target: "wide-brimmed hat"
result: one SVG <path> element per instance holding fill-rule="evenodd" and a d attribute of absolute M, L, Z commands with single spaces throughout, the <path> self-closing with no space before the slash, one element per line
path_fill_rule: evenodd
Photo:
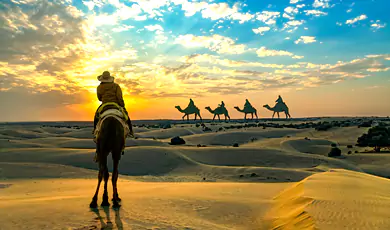
<path fill-rule="evenodd" d="M 106 71 L 104 71 L 102 75 L 98 76 L 97 79 L 101 82 L 112 82 L 114 81 L 114 77 L 110 75 L 110 72 Z"/>

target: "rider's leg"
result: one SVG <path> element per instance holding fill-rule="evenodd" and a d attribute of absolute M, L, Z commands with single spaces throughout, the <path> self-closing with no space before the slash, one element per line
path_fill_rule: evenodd
<path fill-rule="evenodd" d="M 127 115 L 128 119 L 126 122 L 129 128 L 130 132 L 129 134 L 133 134 L 132 124 L 130 118 L 126 109 L 126 108 L 123 107 L 124 113 Z"/>
<path fill-rule="evenodd" d="M 102 103 L 97 109 L 95 113 L 94 120 L 94 124 L 93 133 L 95 131 L 97 123 L 98 123 L 99 119 L 99 115 L 98 111 L 102 105 Z"/>

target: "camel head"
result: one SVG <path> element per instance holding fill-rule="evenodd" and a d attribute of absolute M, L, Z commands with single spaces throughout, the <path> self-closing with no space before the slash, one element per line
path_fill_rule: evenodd
<path fill-rule="evenodd" d="M 267 104 L 262 106 L 265 108 L 267 108 L 271 107 Z"/>
<path fill-rule="evenodd" d="M 233 107 L 236 109 L 239 109 L 239 107 L 237 106 Z"/>
<path fill-rule="evenodd" d="M 210 106 L 206 106 L 208 107 L 206 107 L 204 108 L 208 110 L 212 108 Z"/>
<path fill-rule="evenodd" d="M 176 106 L 174 107 L 180 111 L 181 109 L 181 107 L 180 106 Z"/>

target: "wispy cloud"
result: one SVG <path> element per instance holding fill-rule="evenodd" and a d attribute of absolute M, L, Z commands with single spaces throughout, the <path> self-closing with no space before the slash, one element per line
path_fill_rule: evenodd
<path fill-rule="evenodd" d="M 300 38 L 295 41 L 295 44 L 303 43 L 305 44 L 312 43 L 316 42 L 316 38 L 313 36 L 301 36 Z"/>
<path fill-rule="evenodd" d="M 246 46 L 242 44 L 235 44 L 235 41 L 233 39 L 219 35 L 205 36 L 197 36 L 190 34 L 181 35 L 176 38 L 175 42 L 189 48 L 204 47 L 209 49 L 218 53 L 239 54 L 246 52 L 247 50 Z"/>
<path fill-rule="evenodd" d="M 259 34 L 262 35 L 266 32 L 270 30 L 270 27 L 260 27 L 256 29 L 253 29 L 253 31 L 255 34 Z"/>
<path fill-rule="evenodd" d="M 347 20 L 346 23 L 346 24 L 350 24 L 351 25 L 357 23 L 359 21 L 366 20 L 367 18 L 367 16 L 363 14 L 363 15 L 358 16 L 352 19 Z"/>

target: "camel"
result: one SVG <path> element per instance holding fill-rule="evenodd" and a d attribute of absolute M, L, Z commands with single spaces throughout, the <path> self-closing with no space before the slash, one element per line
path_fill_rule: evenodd
<path fill-rule="evenodd" d="M 90 204 L 90 208 L 97 208 L 97 203 L 99 190 L 101 182 L 104 176 L 104 187 L 103 200 L 100 206 L 109 206 L 107 187 L 109 177 L 109 173 L 107 165 L 107 158 L 110 152 L 111 152 L 113 160 L 112 184 L 113 188 L 113 197 L 112 199 L 114 208 L 119 208 L 121 199 L 119 197 L 117 189 L 118 169 L 121 154 L 125 144 L 124 128 L 120 122 L 116 118 L 112 117 L 107 117 L 103 122 L 101 126 L 100 134 L 97 138 L 97 158 L 99 166 L 98 178 L 98 182 L 96 191 L 94 195 Z"/>
<path fill-rule="evenodd" d="M 187 107 L 186 109 L 182 110 L 180 106 L 175 106 L 176 109 L 182 113 L 184 113 L 184 116 L 182 117 L 183 121 L 184 119 L 187 115 L 187 122 L 189 119 L 189 115 L 191 114 L 195 114 L 195 119 L 193 120 L 196 120 L 198 115 L 200 119 L 200 121 L 202 121 L 202 117 L 201 117 L 199 108 L 195 107 L 197 106 L 191 107 Z"/>
<path fill-rule="evenodd" d="M 220 115 L 224 115 L 225 116 L 225 120 L 226 122 L 227 118 L 228 118 L 230 122 L 230 117 L 226 108 L 224 107 L 218 107 L 214 110 L 212 110 L 209 106 L 204 108 L 210 112 L 210 113 L 214 114 L 213 121 L 214 121 L 216 116 L 218 116 L 218 120 L 220 121 Z"/>
<path fill-rule="evenodd" d="M 248 108 L 244 108 L 243 110 L 241 109 L 237 106 L 233 108 L 235 108 L 238 111 L 244 113 L 245 113 L 245 115 L 244 119 L 246 120 L 247 114 L 251 114 L 252 118 L 252 121 L 254 117 L 253 116 L 254 113 L 256 117 L 256 119 L 258 119 L 257 112 L 257 110 L 256 109 L 252 107 Z"/>
<path fill-rule="evenodd" d="M 278 103 L 272 108 L 267 104 L 262 107 L 269 109 L 267 110 L 269 110 L 274 112 L 272 116 L 273 119 L 276 112 L 278 116 L 278 118 L 280 118 L 279 113 L 280 112 L 284 112 L 286 116 L 286 119 L 291 118 L 291 115 L 289 113 L 289 109 L 285 103 Z"/>

